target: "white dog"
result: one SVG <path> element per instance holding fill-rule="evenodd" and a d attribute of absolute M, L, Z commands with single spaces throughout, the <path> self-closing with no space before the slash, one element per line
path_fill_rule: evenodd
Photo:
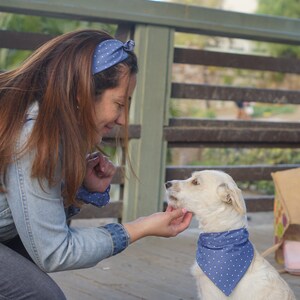
<path fill-rule="evenodd" d="M 205 300 L 220 300 L 224 299 L 243 300 L 291 300 L 296 299 L 292 291 L 276 270 L 255 250 L 248 238 L 246 211 L 245 203 L 241 191 L 229 175 L 221 171 L 207 170 L 194 172 L 188 180 L 175 180 L 165 183 L 169 204 L 175 207 L 185 208 L 194 214 L 199 223 L 200 234 L 195 264 L 192 268 L 192 272 L 196 279 L 199 298 Z"/>

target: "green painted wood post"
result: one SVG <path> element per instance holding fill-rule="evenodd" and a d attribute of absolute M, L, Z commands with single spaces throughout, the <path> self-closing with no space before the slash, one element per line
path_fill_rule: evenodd
<path fill-rule="evenodd" d="M 141 139 L 130 141 L 129 151 L 133 167 L 137 175 L 138 179 L 131 175 L 125 180 L 124 198 L 123 221 L 129 221 L 141 216 L 150 214 L 157 211 L 161 211 L 163 206 L 164 191 L 166 148 L 166 144 L 163 137 L 163 126 L 167 124 L 168 120 L 168 116 L 171 80 L 171 70 L 173 58 L 173 38 L 174 32 L 171 28 L 146 25 L 136 25 L 135 37 L 136 45 L 135 51 L 138 57 L 139 65 L 139 69 L 137 85 L 134 95 L 130 113 L 130 122 L 133 124 L 141 124 Z"/>

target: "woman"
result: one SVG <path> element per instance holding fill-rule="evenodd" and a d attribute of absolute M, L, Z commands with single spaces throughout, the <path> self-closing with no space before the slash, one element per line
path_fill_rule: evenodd
<path fill-rule="evenodd" d="M 123 251 L 130 243 L 149 235 L 168 237 L 175 236 L 188 227 L 191 220 L 191 213 L 169 207 L 166 212 L 158 213 L 124 224 L 115 223 L 93 228 L 75 228 L 67 226 L 67 218 L 79 210 L 82 201 L 100 206 L 108 203 L 110 183 L 115 171 L 114 165 L 99 153 L 91 154 L 101 142 L 102 137 L 117 125 L 128 128 L 128 110 L 132 94 L 136 84 L 137 60 L 133 52 L 134 42 L 130 41 L 124 44 L 104 32 L 95 30 L 83 30 L 62 35 L 48 42 L 32 54 L 21 67 L 0 75 L 0 203 L 0 297 L 12 299 L 65 299 L 64 294 L 46 273 L 94 266 L 101 260 Z"/>

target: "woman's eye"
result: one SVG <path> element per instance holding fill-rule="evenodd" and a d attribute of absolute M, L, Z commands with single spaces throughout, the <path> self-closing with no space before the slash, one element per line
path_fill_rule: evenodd
<path fill-rule="evenodd" d="M 121 109 L 122 109 L 125 105 L 121 103 L 116 102 L 118 103 L 117 104 L 120 110 Z"/>
<path fill-rule="evenodd" d="M 200 183 L 196 180 L 198 179 L 193 179 L 192 182 L 193 185 L 198 185 Z"/>

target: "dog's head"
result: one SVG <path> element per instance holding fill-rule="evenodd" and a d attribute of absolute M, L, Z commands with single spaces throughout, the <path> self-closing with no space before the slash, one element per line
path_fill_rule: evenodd
<path fill-rule="evenodd" d="M 226 230 L 233 229 L 230 227 L 236 227 L 238 222 L 244 222 L 246 213 L 246 209 L 243 197 L 241 192 L 232 178 L 227 174 L 223 172 L 214 170 L 206 170 L 204 171 L 194 172 L 191 177 L 185 180 L 175 180 L 166 182 L 165 186 L 167 191 L 168 200 L 169 204 L 175 207 L 186 208 L 188 211 L 193 212 L 200 223 L 200 227 L 210 227 L 208 228 L 204 228 L 205 231 L 209 230 L 211 231 Z"/>

